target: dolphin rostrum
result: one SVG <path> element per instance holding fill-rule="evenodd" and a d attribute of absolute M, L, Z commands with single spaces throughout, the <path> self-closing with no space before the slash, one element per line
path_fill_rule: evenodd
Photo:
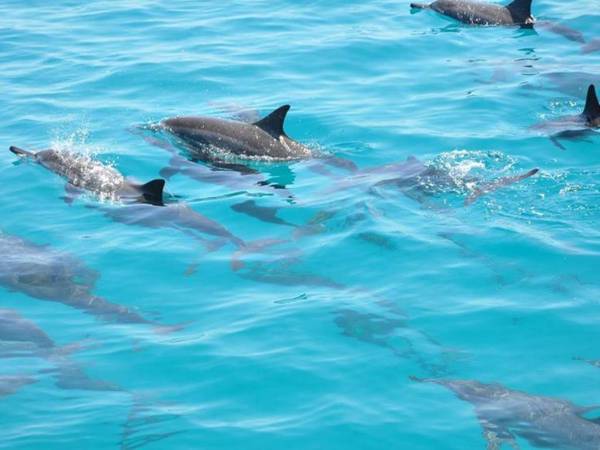
<path fill-rule="evenodd" d="M 466 24 L 481 25 L 509 25 L 532 26 L 535 20 L 531 13 L 531 6 L 532 0 L 514 0 L 508 6 L 503 6 L 495 4 L 462 0 L 437 0 L 430 4 L 416 3 L 411 3 L 411 8 L 424 9 L 431 9 L 441 14 L 448 16 Z"/>
<path fill-rule="evenodd" d="M 272 160 L 291 160 L 310 157 L 312 152 L 306 147 L 291 139 L 284 131 L 284 120 L 291 106 L 285 105 L 278 108 L 270 114 L 257 122 L 249 123 L 212 117 L 198 116 L 178 117 L 166 119 L 160 122 L 161 127 L 182 141 L 193 156 L 203 161 L 211 161 L 235 158 L 243 158 Z"/>
<path fill-rule="evenodd" d="M 2 350 L 0 358 L 30 356 L 42 358 L 53 364 L 55 368 L 50 371 L 56 375 L 56 385 L 64 389 L 101 390 L 117 391 L 121 389 L 111 383 L 90 379 L 76 363 L 68 358 L 68 354 L 77 348 L 78 346 L 58 347 L 48 335 L 33 322 L 23 317 L 13 310 L 0 308 L 0 343 Z"/>
<path fill-rule="evenodd" d="M 596 450 L 600 448 L 600 419 L 587 419 L 584 414 L 600 409 L 598 406 L 590 407 L 582 407 L 561 399 L 533 395 L 523 392 L 509 389 L 499 384 L 485 384 L 477 381 L 463 380 L 423 379 L 411 377 L 414 381 L 435 383 L 445 387 L 455 393 L 457 397 L 472 404 L 482 427 L 484 436 L 488 444 L 488 449 L 499 449 L 505 443 L 519 450 L 516 436 L 522 437 L 536 447 L 570 450 Z"/>
<path fill-rule="evenodd" d="M 600 128 L 600 105 L 594 85 L 592 83 L 588 88 L 586 98 L 586 102 L 583 112 L 580 114 L 562 117 L 532 126 L 531 129 L 544 131 L 550 133 L 550 138 L 555 145 L 562 149 L 566 149 L 559 141 L 559 139 L 583 139 L 588 136 L 595 134 L 595 130 Z"/>
<path fill-rule="evenodd" d="M 46 301 L 57 302 L 82 311 L 104 320 L 124 324 L 145 324 L 153 326 L 157 332 L 167 332 L 174 331 L 181 327 L 168 327 L 147 319 L 135 311 L 97 296 L 92 293 L 98 275 L 73 256 L 0 231 L 0 284 L 9 290 L 21 292 L 33 298 Z"/>
<path fill-rule="evenodd" d="M 67 179 L 67 193 L 76 194 L 78 190 L 89 191 L 102 198 L 115 201 L 128 200 L 140 201 L 157 205 L 162 204 L 162 194 L 165 182 L 161 179 L 156 179 L 144 184 L 138 184 L 128 180 L 114 168 L 104 164 L 86 155 L 51 149 L 34 152 L 27 151 L 12 145 L 9 150 L 19 156 L 28 158 L 38 163 L 49 170 Z"/>

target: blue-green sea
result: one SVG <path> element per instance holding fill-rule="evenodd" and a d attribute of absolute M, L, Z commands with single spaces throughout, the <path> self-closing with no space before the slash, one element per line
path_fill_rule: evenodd
<path fill-rule="evenodd" d="M 600 84 L 600 51 L 589 44 L 600 37 L 599 0 L 533 0 L 535 18 L 581 32 L 577 40 L 556 28 L 469 27 L 429 11 L 411 12 L 409 2 L 384 0 L 79 1 L 1 0 L 0 5 L 0 242 L 0 315 L 0 395 L 0 448 L 14 450 L 116 449 L 289 450 L 438 450 L 509 449 L 511 445 L 488 447 L 474 406 L 441 385 L 420 383 L 416 379 L 471 380 L 584 406 L 600 405 L 600 284 L 600 132 L 554 143 L 537 123 L 583 112 L 588 84 Z M 247 175 L 190 159 L 185 150 L 142 132 L 151 124 L 177 115 L 204 115 L 234 119 L 263 116 L 285 103 L 292 106 L 285 123 L 286 134 L 312 149 L 312 158 L 284 162 L 242 161 L 253 173 Z M 88 155 L 141 182 L 166 176 L 165 203 L 188 208 L 228 229 L 243 245 L 192 232 L 174 222 L 145 227 L 127 220 L 129 207 L 89 194 L 65 202 L 65 180 L 36 163 L 23 161 L 7 150 L 12 145 L 35 150 L 53 148 Z M 51 301 L 15 288 L 14 280 L 40 288 L 68 281 L 85 286 L 92 295 L 136 312 L 153 324 L 121 323 L 69 306 L 64 292 Z M 445 176 L 406 185 L 387 183 L 412 157 Z M 537 175 L 495 190 L 495 182 L 535 169 Z M 28 330 L 31 342 L 21 342 L 6 330 L 16 325 Z M 165 171 L 173 157 L 182 159 L 189 171 Z M 515 433 L 520 450 L 533 449 L 535 443 Z"/>

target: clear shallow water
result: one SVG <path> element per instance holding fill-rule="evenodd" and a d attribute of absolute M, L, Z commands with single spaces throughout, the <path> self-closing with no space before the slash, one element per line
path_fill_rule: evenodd
<path fill-rule="evenodd" d="M 63 180 L 35 164 L 18 164 L 8 150 L 0 152 L 0 170 L 5 200 L 0 205 L 1 231 L 70 255 L 98 276 L 92 292 L 164 324 L 186 323 L 183 330 L 159 335 L 150 326 L 110 324 L 56 302 L 44 302 L 0 287 L 1 306 L 33 322 L 59 346 L 76 346 L 58 361 L 38 352 L 0 359 L 0 376 L 17 375 L 23 381 L 14 394 L 1 397 L 2 448 L 273 448 L 382 449 L 486 448 L 473 407 L 439 386 L 415 384 L 409 375 L 498 382 L 510 388 L 587 405 L 599 403 L 600 369 L 572 358 L 600 359 L 598 323 L 600 232 L 598 138 L 564 143 L 564 152 L 529 127 L 543 120 L 581 112 L 585 88 L 600 68 L 600 52 L 584 54 L 577 43 L 543 29 L 532 31 L 460 27 L 432 13 L 413 14 L 403 2 L 252 2 L 96 2 L 92 4 L 3 1 L 0 6 L 1 138 L 3 147 L 45 148 L 56 146 L 92 154 L 138 180 L 157 178 L 172 156 L 131 131 L 130 127 L 181 114 L 229 115 L 235 109 L 255 109 L 264 114 L 285 102 L 292 105 L 286 124 L 288 135 L 320 151 L 353 161 L 361 169 L 403 161 L 411 155 L 444 170 L 463 185 L 457 190 L 442 186 L 425 196 L 390 188 L 370 189 L 378 176 L 349 177 L 348 172 L 316 160 L 284 164 L 253 164 L 273 184 L 286 185 L 286 193 L 238 180 L 234 186 L 201 182 L 180 174 L 169 178 L 166 191 L 249 243 L 269 239 L 287 241 L 240 255 L 231 243 L 214 250 L 178 229 L 144 227 L 114 222 L 97 208 L 111 206 L 89 197 L 65 205 Z M 571 3 L 538 0 L 533 5 L 537 19 L 557 20 L 583 33 L 588 41 L 599 37 L 597 1 Z M 539 166 L 539 175 L 488 195 L 464 209 L 472 177 L 489 180 L 526 171 Z M 121 391 L 69 389 L 57 385 L 56 367 L 64 366 L 64 358 L 91 378 L 120 387 Z M 288 224 L 261 221 L 231 208 L 253 199 L 259 207 L 277 208 L 277 216 Z M 334 189 L 348 179 L 353 189 Z"/>

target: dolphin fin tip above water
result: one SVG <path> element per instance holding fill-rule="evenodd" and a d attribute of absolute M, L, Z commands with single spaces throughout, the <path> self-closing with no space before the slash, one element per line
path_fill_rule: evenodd
<path fill-rule="evenodd" d="M 289 104 L 281 106 L 275 110 L 267 116 L 253 124 L 269 134 L 277 139 L 280 136 L 287 136 L 285 132 L 283 127 L 286 116 L 291 107 Z"/>
<path fill-rule="evenodd" d="M 150 204 L 162 206 L 163 204 L 163 191 L 165 184 L 165 179 L 155 179 L 139 186 L 138 188 L 142 195 L 143 200 Z"/>
<path fill-rule="evenodd" d="M 589 122 L 593 124 L 595 120 L 596 121 L 600 121 L 600 104 L 596 92 L 595 87 L 592 83 L 588 88 L 585 107 L 583 113 L 583 114 Z M 598 125 L 600 126 L 600 122 Z"/>

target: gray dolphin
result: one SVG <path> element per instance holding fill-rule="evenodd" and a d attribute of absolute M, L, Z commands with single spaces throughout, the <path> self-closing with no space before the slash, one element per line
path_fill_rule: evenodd
<path fill-rule="evenodd" d="M 33 298 L 41 300 L 61 303 L 107 321 L 125 324 L 145 324 L 153 326 L 157 332 L 174 331 L 180 327 L 168 327 L 147 319 L 129 308 L 116 304 L 97 296 L 92 293 L 98 275 L 73 256 L 26 240 L 0 231 L 0 284 L 9 290 L 21 292 Z"/>
<path fill-rule="evenodd" d="M 245 244 L 243 240 L 236 236 L 221 224 L 197 212 L 185 203 L 168 203 L 162 206 L 157 206 L 141 203 L 114 207 L 97 207 L 103 212 L 105 216 L 117 222 L 129 225 L 136 225 L 151 228 L 171 228 L 182 232 L 201 242 L 210 250 L 215 250 L 229 241 L 237 247 L 243 247 Z M 202 235 L 209 235 L 219 239 L 216 241 L 209 241 Z"/>
<path fill-rule="evenodd" d="M 411 3 L 411 8 L 424 9 L 431 9 L 443 15 L 448 16 L 466 24 L 481 25 L 509 25 L 532 26 L 535 20 L 531 13 L 531 6 L 532 0 L 515 0 L 505 7 L 501 5 L 463 0 L 437 0 L 430 4 L 416 3 Z"/>
<path fill-rule="evenodd" d="M 600 419 L 587 419 L 584 414 L 599 409 L 599 407 L 580 407 L 568 401 L 549 397 L 531 395 L 524 392 L 509 389 L 499 384 L 485 384 L 477 381 L 461 380 L 421 379 L 410 377 L 416 381 L 435 383 L 450 389 L 461 399 L 472 404 L 482 427 L 484 436 L 488 444 L 488 449 L 499 449 L 505 443 L 519 449 L 516 436 L 522 437 L 536 447 L 570 450 L 598 450 L 600 446 Z"/>
<path fill-rule="evenodd" d="M 11 395 L 18 391 L 22 387 L 29 384 L 35 383 L 37 381 L 33 378 L 28 376 L 12 375 L 14 376 L 0 376 L 0 397 Z"/>
<path fill-rule="evenodd" d="M 114 391 L 122 390 L 113 384 L 89 378 L 77 364 L 68 358 L 68 354 L 75 350 L 79 346 L 58 347 L 50 337 L 32 321 L 24 318 L 14 310 L 6 309 L 0 309 L 0 343 L 2 347 L 0 357 L 17 357 L 30 356 L 42 358 L 53 364 L 56 368 L 49 371 L 56 375 L 56 383 L 60 388 L 67 389 Z"/>
<path fill-rule="evenodd" d="M 61 151 L 51 149 L 34 152 L 28 151 L 12 145 L 9 150 L 19 156 L 33 160 L 49 170 L 67 179 L 67 192 L 72 195 L 78 194 L 77 190 L 82 190 L 90 192 L 100 197 L 116 201 L 129 200 L 142 201 L 158 205 L 162 204 L 162 194 L 165 181 L 161 179 L 156 179 L 144 184 L 138 184 L 127 179 L 114 168 L 104 164 L 88 156 L 71 152 Z"/>
<path fill-rule="evenodd" d="M 212 117 L 198 116 L 178 117 L 165 119 L 158 125 L 186 144 L 190 153 L 201 161 L 214 161 L 225 160 L 231 157 L 270 160 L 291 160 L 310 157 L 312 153 L 308 148 L 291 139 L 284 131 L 284 120 L 291 106 L 285 105 L 280 107 L 264 118 L 254 123 L 249 123 Z"/>
<path fill-rule="evenodd" d="M 474 178 L 458 180 L 446 171 L 426 164 L 411 155 L 403 162 L 384 165 L 358 171 L 355 175 L 346 177 L 343 181 L 337 183 L 331 188 L 333 192 L 346 189 L 361 187 L 374 192 L 378 187 L 393 186 L 399 189 L 407 196 L 421 203 L 431 196 L 441 191 L 456 190 L 463 190 L 466 184 L 472 184 L 476 186 L 465 200 L 465 206 L 472 204 L 481 196 L 523 180 L 536 174 L 540 170 L 536 168 L 518 175 L 503 177 L 487 182 L 482 182 Z"/>
<path fill-rule="evenodd" d="M 581 114 L 569 116 L 561 117 L 557 119 L 548 121 L 532 126 L 531 129 L 536 130 L 540 130 L 546 133 L 550 134 L 550 140 L 561 149 L 566 149 L 559 141 L 561 139 L 584 139 L 589 136 L 593 136 L 596 130 L 600 128 L 600 104 L 596 92 L 595 87 L 592 83 L 588 88 L 584 110 Z"/>

